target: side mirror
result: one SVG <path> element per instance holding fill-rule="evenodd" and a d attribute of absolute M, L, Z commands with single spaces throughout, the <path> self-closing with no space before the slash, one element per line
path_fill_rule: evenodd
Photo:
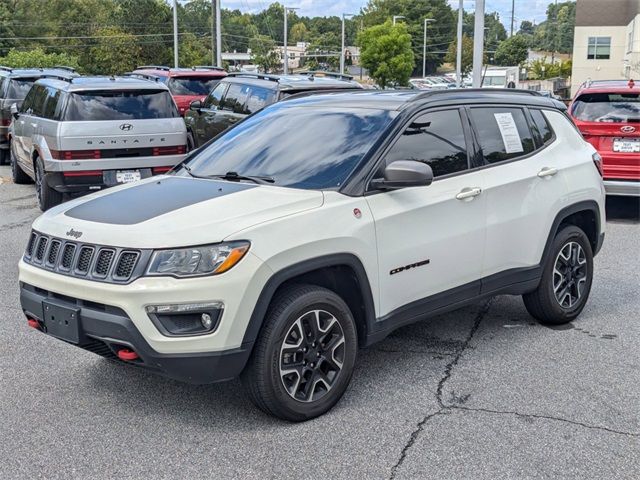
<path fill-rule="evenodd" d="M 191 102 L 189 107 L 190 109 L 191 110 L 198 111 L 203 108 L 203 106 L 202 101 L 198 100 L 195 100 Z"/>
<path fill-rule="evenodd" d="M 408 187 L 423 186 L 427 186 L 431 184 L 433 180 L 433 172 L 430 166 L 425 163 L 412 160 L 399 160 L 391 163 L 385 168 L 383 179 L 375 179 L 370 183 L 374 188 L 384 190 L 390 190 Z"/>
<path fill-rule="evenodd" d="M 19 117 L 20 113 L 19 111 L 16 103 L 13 103 L 10 108 L 11 114 L 14 119 L 16 119 Z"/>

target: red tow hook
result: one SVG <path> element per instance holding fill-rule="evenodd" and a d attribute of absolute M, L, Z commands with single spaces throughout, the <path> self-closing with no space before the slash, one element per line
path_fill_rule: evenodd
<path fill-rule="evenodd" d="M 137 353 L 131 350 L 126 348 L 123 348 L 119 350 L 118 349 L 117 354 L 118 358 L 125 361 L 132 361 L 138 359 L 139 357 Z"/>
<path fill-rule="evenodd" d="M 27 322 L 29 326 L 30 327 L 35 329 L 40 330 L 40 325 L 38 321 L 32 318 L 27 318 Z"/>

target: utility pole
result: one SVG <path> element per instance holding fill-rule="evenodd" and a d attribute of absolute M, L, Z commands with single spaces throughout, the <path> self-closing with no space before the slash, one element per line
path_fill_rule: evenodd
<path fill-rule="evenodd" d="M 223 64 L 222 63 L 222 53 L 221 30 L 221 0 L 214 0 L 216 5 L 216 66 L 222 68 Z"/>
<path fill-rule="evenodd" d="M 476 0 L 474 32 L 473 70 L 473 88 L 480 88 L 482 83 L 483 58 L 484 54 L 484 27 L 485 21 L 484 17 L 485 9 L 485 0 Z"/>
<path fill-rule="evenodd" d="M 174 0 L 173 5 L 173 18 L 174 40 L 174 65 L 177 69 L 179 65 L 178 52 L 178 28 L 177 5 L 177 0 Z"/>
<path fill-rule="evenodd" d="M 212 61 L 211 65 L 217 66 L 216 58 L 215 39 L 216 39 L 215 32 L 215 15 L 216 9 L 215 5 L 217 0 L 211 0 L 211 37 Z"/>
<path fill-rule="evenodd" d="M 297 7 L 286 7 L 285 5 L 284 10 L 284 54 L 283 71 L 286 76 L 288 73 L 288 25 L 287 27 L 288 12 L 297 10 Z"/>
<path fill-rule="evenodd" d="M 340 65 L 340 73 L 344 75 L 345 59 L 345 18 L 350 16 L 354 16 L 356 14 L 344 13 L 342 14 L 341 35 L 341 42 Z"/>
<path fill-rule="evenodd" d="M 423 67 L 422 65 L 423 78 L 427 77 L 426 76 L 426 60 L 427 30 L 427 26 L 429 22 L 433 22 L 436 20 L 432 19 L 429 19 L 425 18 L 424 21 L 424 29 L 423 50 Z"/>
<path fill-rule="evenodd" d="M 511 36 L 515 35 L 514 34 L 514 20 L 515 4 L 515 0 L 512 0 L 511 18 L 510 35 Z"/>
<path fill-rule="evenodd" d="M 458 18 L 457 33 L 457 41 L 456 64 L 456 85 L 459 89 L 463 86 L 462 71 L 462 49 L 463 27 L 463 0 L 459 0 Z"/>

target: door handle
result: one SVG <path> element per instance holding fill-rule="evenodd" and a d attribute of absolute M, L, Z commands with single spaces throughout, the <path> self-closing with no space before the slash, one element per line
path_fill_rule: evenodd
<path fill-rule="evenodd" d="M 553 167 L 544 167 L 538 172 L 537 176 L 542 178 L 543 177 L 548 177 L 553 176 L 558 173 L 557 169 Z"/>
<path fill-rule="evenodd" d="M 481 194 L 482 190 L 481 188 L 477 187 L 469 188 L 471 187 L 467 187 L 463 189 L 456 195 L 456 199 L 461 200 L 472 199 L 477 196 Z"/>

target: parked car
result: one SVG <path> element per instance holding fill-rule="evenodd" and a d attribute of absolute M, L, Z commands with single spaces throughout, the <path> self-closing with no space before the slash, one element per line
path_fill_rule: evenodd
<path fill-rule="evenodd" d="M 191 102 L 195 100 L 203 100 L 208 94 L 218 83 L 223 78 L 227 75 L 226 71 L 222 68 L 211 66 L 198 66 L 190 68 L 171 68 L 167 66 L 139 66 L 130 74 L 140 76 L 145 78 L 162 82 L 167 85 L 179 109 L 180 115 L 184 115 L 188 109 Z"/>
<path fill-rule="evenodd" d="M 602 172 L 606 190 L 608 195 L 640 196 L 640 87 L 633 80 L 625 81 L 594 81 L 583 84 L 575 95 L 569 109 L 572 118 L 585 139 L 595 147 L 602 158 Z"/>
<path fill-rule="evenodd" d="M 8 163 L 9 157 L 9 148 L 8 133 L 11 122 L 11 105 L 15 103 L 19 107 L 31 87 L 35 81 L 41 78 L 55 78 L 66 79 L 79 76 L 72 67 L 61 66 L 53 68 L 35 68 L 25 69 L 0 66 L 0 165 Z"/>
<path fill-rule="evenodd" d="M 35 180 L 38 205 L 44 211 L 62 202 L 64 194 L 81 194 L 124 183 L 135 181 L 168 171 L 186 156 L 186 129 L 167 87 L 163 84 L 140 79 L 123 77 L 79 77 L 66 79 L 43 79 L 36 81 L 19 109 L 15 104 L 11 107 L 14 119 L 9 130 L 12 174 L 15 183 L 28 183 Z"/>
<path fill-rule="evenodd" d="M 362 85 L 352 80 L 353 76 L 326 72 L 305 72 L 298 74 L 286 75 L 254 74 L 242 72 L 230 74 L 214 88 L 204 101 L 194 101 L 185 116 L 190 147 L 198 148 L 232 125 L 266 106 L 297 93 L 316 91 L 361 89 Z"/>
<path fill-rule="evenodd" d="M 562 324 L 575 319 L 585 307 L 593 281 L 593 258 L 604 242 L 604 188 L 594 161 L 596 153 L 571 124 L 562 103 L 533 94 L 510 91 L 370 91 L 309 95 L 270 105 L 216 138 L 210 145 L 196 151 L 169 175 L 106 191 L 51 210 L 35 221 L 19 271 L 21 305 L 31 327 L 93 352 L 187 382 L 206 383 L 240 377 L 257 407 L 284 420 L 301 421 L 321 415 L 337 403 L 349 384 L 359 347 L 371 345 L 403 325 L 499 294 L 523 295 L 526 310 L 541 323 Z"/>

